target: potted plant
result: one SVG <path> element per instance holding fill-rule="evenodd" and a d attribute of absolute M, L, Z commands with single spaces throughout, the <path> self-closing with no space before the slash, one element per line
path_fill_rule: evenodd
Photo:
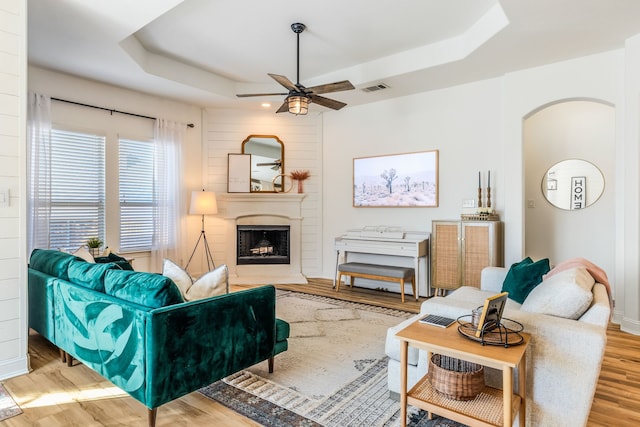
<path fill-rule="evenodd" d="M 293 170 L 290 174 L 291 178 L 297 181 L 298 183 L 298 193 L 303 193 L 303 181 L 309 178 L 311 173 L 307 170 Z"/>
<path fill-rule="evenodd" d="M 99 249 L 102 245 L 103 243 L 104 242 L 97 237 L 92 238 L 88 239 L 86 243 L 92 256 L 97 257 L 99 254 Z"/>

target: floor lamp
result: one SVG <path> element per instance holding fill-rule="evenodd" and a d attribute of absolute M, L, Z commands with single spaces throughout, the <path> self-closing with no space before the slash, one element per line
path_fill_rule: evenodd
<path fill-rule="evenodd" d="M 185 267 L 186 271 L 201 241 L 203 241 L 204 245 L 208 269 L 209 272 L 215 268 L 212 255 L 210 250 L 205 232 L 204 219 L 205 215 L 212 215 L 218 213 L 216 197 L 214 192 L 206 191 L 204 189 L 201 191 L 193 191 L 192 193 L 189 214 L 202 215 L 202 225 L 201 232 L 191 255 Z"/>

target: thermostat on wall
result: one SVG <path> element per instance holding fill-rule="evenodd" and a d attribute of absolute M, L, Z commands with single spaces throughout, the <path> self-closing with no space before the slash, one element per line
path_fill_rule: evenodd
<path fill-rule="evenodd" d="M 9 207 L 10 196 L 8 188 L 0 188 L 0 207 Z"/>

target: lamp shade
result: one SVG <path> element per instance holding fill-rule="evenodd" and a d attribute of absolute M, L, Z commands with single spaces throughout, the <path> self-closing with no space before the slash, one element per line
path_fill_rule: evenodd
<path fill-rule="evenodd" d="M 218 213 L 216 197 L 214 192 L 207 191 L 201 190 L 203 191 L 193 191 L 192 193 L 189 214 L 208 215 L 214 214 Z"/>
<path fill-rule="evenodd" d="M 288 106 L 288 111 L 293 114 L 298 115 L 306 115 L 308 111 L 309 98 L 305 96 L 292 95 L 287 98 Z"/>

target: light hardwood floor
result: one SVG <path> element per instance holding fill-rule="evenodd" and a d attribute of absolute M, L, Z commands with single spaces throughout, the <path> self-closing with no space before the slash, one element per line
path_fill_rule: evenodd
<path fill-rule="evenodd" d="M 93 371 L 78 363 L 70 369 L 60 361 L 56 348 L 37 334 L 31 334 L 29 348 L 32 372 L 6 381 L 2 383 L 23 409 L 24 413 L 0 423 L 6 427 L 44 426 L 49 427 L 66 426 L 147 426 L 147 411 L 144 406 L 115 387 Z M 588 424 L 589 427 L 603 427 L 613 425 L 624 427 L 640 425 L 640 337 L 621 332 L 618 326 L 610 325 L 608 332 L 608 344 Z M 260 425 L 195 392 L 160 407 L 158 413 L 157 426 L 256 426 Z M 409 295 L 403 305 L 398 294 L 358 288 L 341 287 L 340 293 L 336 294 L 328 280 L 310 280 L 310 285 L 280 285 L 279 288 L 335 297 L 414 312 L 418 312 L 422 298 L 417 302 Z"/>

